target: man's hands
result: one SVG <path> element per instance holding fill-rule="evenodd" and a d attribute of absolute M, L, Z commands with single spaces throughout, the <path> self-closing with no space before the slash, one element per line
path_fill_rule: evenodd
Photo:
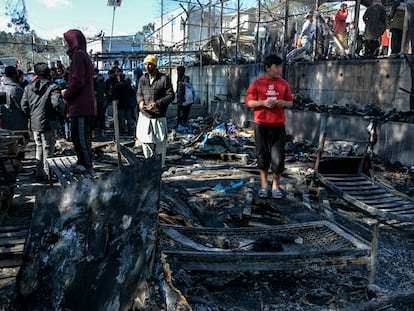
<path fill-rule="evenodd" d="M 155 102 L 152 102 L 146 105 L 145 104 L 142 100 L 139 104 L 139 108 L 142 110 L 147 109 L 145 110 L 149 110 L 151 111 L 156 110 L 156 106 Z"/>

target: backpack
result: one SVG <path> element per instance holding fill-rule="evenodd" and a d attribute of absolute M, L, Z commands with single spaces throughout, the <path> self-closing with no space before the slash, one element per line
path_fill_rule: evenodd
<path fill-rule="evenodd" d="M 193 88 L 191 83 L 184 83 L 185 90 L 185 94 L 184 96 L 185 100 L 183 103 L 184 106 L 194 103 L 195 99 L 194 89 Z"/>

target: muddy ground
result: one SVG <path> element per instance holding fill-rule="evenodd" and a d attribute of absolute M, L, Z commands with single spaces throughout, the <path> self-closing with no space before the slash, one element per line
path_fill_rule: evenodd
<path fill-rule="evenodd" d="M 193 310 L 402 310 L 414 310 L 414 273 L 412 266 L 414 259 L 414 228 L 411 224 L 382 220 L 379 231 L 379 251 L 374 283 L 369 282 L 370 271 L 368 265 L 348 265 L 341 267 L 324 267 L 286 271 L 261 271 L 252 267 L 251 271 L 242 272 L 230 268 L 227 272 L 188 271 L 171 267 L 175 287 L 181 292 Z M 252 152 L 252 139 L 244 135 L 243 147 L 232 145 L 231 151 L 219 152 L 213 148 L 208 152 L 200 151 L 197 140 L 202 141 L 202 135 L 173 132 L 170 138 L 166 167 L 162 176 L 160 208 L 160 223 L 223 228 L 245 226 L 240 217 L 240 209 L 245 203 L 247 187 L 254 188 L 253 212 L 250 220 L 250 226 L 278 225 L 284 223 L 297 223 L 325 219 L 318 211 L 319 207 L 318 198 L 310 191 L 310 205 L 303 204 L 303 191 L 309 184 L 316 154 L 316 147 L 292 143 L 287 155 L 286 168 L 282 181 L 282 187 L 286 192 L 286 197 L 278 201 L 270 199 L 265 202 L 257 197 L 259 177 Z M 33 146 L 30 142 L 24 162 L 24 171 L 19 174 L 13 205 L 2 225 L 29 224 L 36 193 L 39 189 L 50 186 L 45 183 L 36 183 L 30 172 L 34 169 Z M 330 203 L 334 213 L 334 222 L 346 228 L 369 243 L 372 237 L 373 224 L 378 220 L 363 213 L 328 191 Z M 371 171 L 377 180 L 386 183 L 411 196 L 414 192 L 413 179 L 408 168 L 386 165 L 376 162 Z M 115 145 L 102 140 L 96 143 L 94 155 L 98 173 L 102 173 L 110 168 L 116 169 Z M 0 310 L 5 309 L 12 298 L 15 278 L 18 268 L 0 269 Z M 70 145 L 62 141 L 58 151 L 62 154 L 71 154 Z M 155 301 L 151 310 L 167 310 L 160 298 Z M 141 157 L 139 147 L 128 144 Z M 179 204 L 187 214 L 180 213 Z"/>

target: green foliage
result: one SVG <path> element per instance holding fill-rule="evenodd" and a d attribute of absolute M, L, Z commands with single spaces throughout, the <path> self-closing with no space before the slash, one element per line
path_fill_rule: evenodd
<path fill-rule="evenodd" d="M 144 49 L 147 50 L 153 50 L 152 34 L 154 33 L 155 24 L 154 23 L 150 23 L 148 24 L 143 26 L 142 30 L 137 33 L 142 35 L 146 36 Z"/>
<path fill-rule="evenodd" d="M 146 36 L 152 34 L 154 31 L 154 27 L 155 27 L 154 23 L 150 23 L 148 24 L 143 26 L 142 30 L 137 33 L 140 34 L 141 34 Z"/>

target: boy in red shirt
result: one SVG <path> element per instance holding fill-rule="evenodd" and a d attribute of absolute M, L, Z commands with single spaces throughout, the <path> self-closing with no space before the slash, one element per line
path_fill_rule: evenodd
<path fill-rule="evenodd" d="M 282 59 L 278 56 L 273 54 L 266 57 L 264 61 L 264 66 L 265 74 L 254 81 L 249 87 L 247 91 L 245 103 L 247 107 L 254 109 L 254 118 L 255 124 L 254 129 L 257 161 L 260 171 L 261 187 L 258 194 L 262 198 L 268 198 L 268 172 L 270 166 L 273 178 L 272 185 L 272 198 L 282 198 L 283 194 L 279 186 L 280 176 L 284 169 L 286 133 L 285 128 L 285 113 L 284 108 L 293 108 L 293 99 L 289 84 L 285 80 L 280 77 L 282 72 Z"/>

